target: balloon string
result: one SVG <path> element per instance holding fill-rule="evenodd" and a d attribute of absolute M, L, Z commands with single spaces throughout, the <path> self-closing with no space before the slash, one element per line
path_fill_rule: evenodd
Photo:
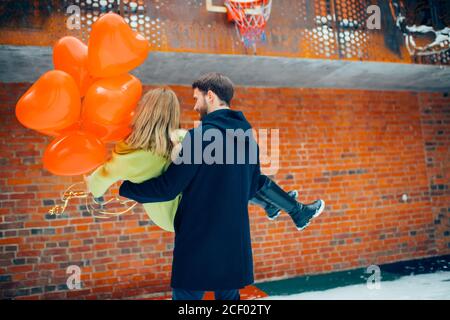
<path fill-rule="evenodd" d="M 75 186 L 84 184 L 86 190 L 87 188 L 84 182 L 81 182 L 73 184 L 64 191 L 61 197 L 62 205 L 56 205 L 47 212 L 52 215 L 62 215 L 65 211 L 70 201 L 70 200 L 78 198 L 85 198 L 86 208 L 95 218 L 106 219 L 113 217 L 122 215 L 132 210 L 137 204 L 137 202 L 130 200 L 122 200 L 116 196 L 102 203 L 98 203 L 95 199 L 90 192 L 82 190 L 72 190 Z M 117 203 L 121 205 L 127 205 L 132 204 L 126 209 L 121 211 L 115 212 L 107 211 L 103 210 L 107 204 L 113 204 Z M 92 202 L 96 204 L 100 206 L 102 209 L 95 208 L 92 204 Z M 91 203 L 88 201 L 92 200 Z"/>

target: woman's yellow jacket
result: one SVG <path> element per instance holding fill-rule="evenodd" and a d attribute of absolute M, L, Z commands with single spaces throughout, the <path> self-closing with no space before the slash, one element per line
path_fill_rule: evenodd
<path fill-rule="evenodd" d="M 170 160 L 158 155 L 151 151 L 147 151 L 140 149 L 132 149 L 123 141 L 116 144 L 111 157 L 108 161 L 96 169 L 87 179 L 88 188 L 94 197 L 100 197 L 108 190 L 110 186 L 120 180 L 128 180 L 135 183 L 139 183 L 158 176 L 162 174 L 167 169 L 170 164 Z M 163 202 L 143 204 L 145 210 L 151 220 L 162 229 L 173 232 L 174 228 L 173 224 L 178 205 L 182 195 L 180 194 L 172 200 Z M 186 133 L 185 130 L 180 129 L 173 132 L 171 136 L 172 141 L 176 146 L 182 146 L 180 144 Z"/>

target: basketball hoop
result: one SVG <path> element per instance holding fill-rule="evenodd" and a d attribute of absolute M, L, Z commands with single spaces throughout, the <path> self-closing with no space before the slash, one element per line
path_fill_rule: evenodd
<path fill-rule="evenodd" d="M 272 0 L 225 0 L 224 4 L 227 9 L 228 21 L 234 21 L 237 31 L 240 36 L 242 41 L 246 47 L 250 47 L 261 41 L 264 42 L 266 38 L 264 29 L 270 16 L 272 4 Z"/>

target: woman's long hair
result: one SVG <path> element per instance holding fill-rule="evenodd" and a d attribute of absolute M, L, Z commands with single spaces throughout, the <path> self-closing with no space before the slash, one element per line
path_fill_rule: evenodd
<path fill-rule="evenodd" d="M 158 88 L 149 91 L 141 98 L 132 121 L 132 133 L 124 140 L 130 148 L 148 150 L 153 152 L 166 158 L 170 158 L 173 147 L 170 137 L 170 133 L 174 130 L 179 128 L 180 108 L 178 99 L 174 91 L 169 88 Z"/>

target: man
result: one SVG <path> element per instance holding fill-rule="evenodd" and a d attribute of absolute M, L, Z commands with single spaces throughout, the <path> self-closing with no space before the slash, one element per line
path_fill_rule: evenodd
<path fill-rule="evenodd" d="M 229 108 L 234 92 L 232 81 L 220 74 L 212 73 L 202 77 L 193 84 L 195 104 L 194 109 L 201 115 L 202 125 L 190 130 L 183 141 L 181 163 L 172 163 L 164 174 L 159 177 L 137 184 L 126 181 L 120 186 L 120 195 L 142 203 L 172 200 L 182 191 L 182 197 L 174 220 L 175 238 L 171 284 L 174 300 L 201 300 L 205 291 L 214 291 L 216 300 L 240 300 L 239 289 L 254 282 L 253 265 L 248 212 L 248 202 L 250 198 L 271 208 L 274 219 L 281 208 L 290 214 L 297 226 L 304 227 L 323 210 L 323 203 L 319 202 L 308 205 L 301 205 L 268 178 L 260 174 L 258 147 L 252 136 L 235 134 L 239 132 L 251 132 L 251 126 L 240 111 L 234 111 Z M 203 158 L 205 151 L 210 149 L 213 139 L 195 138 L 213 132 L 222 134 L 222 150 L 216 150 L 215 157 L 222 152 L 223 161 L 210 162 Z M 232 163 L 228 163 L 227 158 L 232 153 Z M 232 145 L 226 143 L 231 134 Z M 244 161 L 236 161 L 243 153 Z M 260 196 L 258 201 L 255 197 L 258 191 Z"/>

